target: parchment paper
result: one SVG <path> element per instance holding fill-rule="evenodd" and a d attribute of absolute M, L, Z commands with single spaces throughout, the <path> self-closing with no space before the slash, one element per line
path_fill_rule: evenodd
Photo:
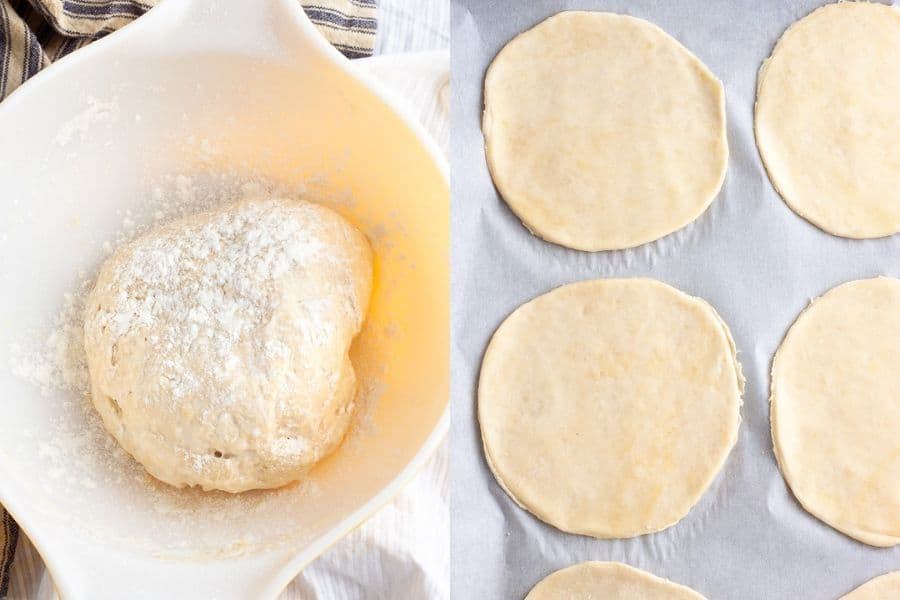
<path fill-rule="evenodd" d="M 900 547 L 880 550 L 852 540 L 805 512 L 792 496 L 776 466 L 769 429 L 768 393 L 771 358 L 787 329 L 810 300 L 843 281 L 885 274 L 900 277 L 900 235 L 878 240 L 852 241 L 825 234 L 792 212 L 775 192 L 761 164 L 753 135 L 752 120 L 757 70 L 785 28 L 823 3 L 819 1 L 564 1 L 452 0 L 452 167 L 453 171 L 452 272 L 452 526 L 453 598 L 520 600 L 535 583 L 554 570 L 585 560 L 618 560 L 690 586 L 710 599 L 836 599 L 874 576 L 900 568 Z M 497 325 L 520 304 L 559 285 L 585 278 L 651 276 L 710 301 L 732 330 L 747 381 L 739 440 L 718 478 L 686 518 L 665 531 L 629 540 L 606 541 L 562 533 L 517 507 L 497 485 L 485 464 L 475 412 L 477 378 L 484 349 Z M 558 11 L 577 8 L 612 11 L 641 17 L 656 23 L 690 49 L 725 83 L 730 163 L 723 189 L 708 210 L 696 222 L 662 240 L 628 251 L 585 253 L 554 246 L 531 235 L 498 197 L 486 168 L 480 124 L 483 78 L 490 61 L 509 39 Z"/>

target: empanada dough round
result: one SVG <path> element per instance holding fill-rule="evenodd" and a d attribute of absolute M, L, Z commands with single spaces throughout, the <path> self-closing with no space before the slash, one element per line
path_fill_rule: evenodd
<path fill-rule="evenodd" d="M 710 204 L 723 183 L 728 158 L 723 86 L 692 53 L 661 29 L 644 20 L 609 12 L 561 12 L 511 40 L 493 60 L 485 78 L 483 127 L 487 160 L 493 180 L 505 201 L 531 231 L 542 238 L 571 248 L 590 251 L 629 248 L 663 237 L 696 219 Z"/>
<path fill-rule="evenodd" d="M 847 282 L 833 289 L 811 303 L 790 328 L 773 360 L 771 387 L 771 425 L 775 453 L 784 476 L 796 498 L 806 510 L 838 530 L 867 544 L 886 547 L 900 543 L 900 280 L 885 277 Z"/>
<path fill-rule="evenodd" d="M 705 598 L 689 588 L 658 577 L 647 572 L 616 562 L 597 562 L 592 561 L 578 564 L 555 572 L 543 579 L 530 591 L 525 600 L 703 600 Z"/>
<path fill-rule="evenodd" d="M 787 204 L 799 215 L 831 234 L 851 238 L 875 238 L 900 232 L 900 153 L 897 149 L 900 126 L 900 10 L 877 2 L 841 2 L 820 8 L 791 26 L 782 36 L 769 59 L 763 64 L 759 72 L 755 122 L 757 144 L 771 180 Z"/>
<path fill-rule="evenodd" d="M 522 305 L 507 318 L 494 334 L 483 359 L 478 390 L 478 412 L 486 459 L 498 482 L 520 506 L 561 530 L 604 538 L 632 537 L 668 528 L 687 514 L 721 468 L 737 438 L 743 381 L 729 330 L 709 304 L 653 279 L 611 279 L 586 281 L 563 286 Z"/>
<path fill-rule="evenodd" d="M 103 266 L 85 307 L 85 346 L 94 403 L 111 435 L 155 477 L 177 487 L 197 485 L 232 492 L 280 486 L 295 480 L 337 446 L 347 430 L 353 412 L 356 381 L 348 351 L 364 320 L 372 283 L 372 254 L 365 236 L 335 212 L 310 202 L 260 197 L 174 222 L 121 247 Z"/>
<path fill-rule="evenodd" d="M 897 600 L 900 596 L 900 570 L 874 578 L 841 598 L 840 600 Z"/>

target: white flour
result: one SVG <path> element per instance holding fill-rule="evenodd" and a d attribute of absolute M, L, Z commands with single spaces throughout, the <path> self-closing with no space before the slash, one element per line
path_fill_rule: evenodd
<path fill-rule="evenodd" d="M 83 280 L 76 291 L 64 294 L 62 310 L 55 317 L 53 326 L 48 334 L 38 343 L 12 343 L 10 350 L 10 367 L 13 374 L 36 385 L 45 397 L 55 390 L 65 390 L 81 396 L 88 393 L 88 381 L 86 361 L 84 352 L 82 319 L 84 299 L 90 285 L 89 280 Z"/>
<path fill-rule="evenodd" d="M 120 110 L 116 99 L 109 101 L 99 101 L 95 98 L 87 97 L 87 108 L 64 124 L 57 132 L 56 144 L 61 147 L 65 147 L 77 138 L 82 139 L 93 126 L 102 123 L 112 124 L 118 119 Z"/>
<path fill-rule="evenodd" d="M 174 231 L 162 232 L 132 249 L 127 263 L 117 265 L 112 277 L 126 293 L 119 294 L 113 305 L 104 308 L 95 318 L 97 328 L 109 329 L 114 340 L 140 329 L 150 328 L 161 335 L 148 340 L 164 354 L 183 357 L 202 348 L 214 354 L 219 368 L 229 372 L 238 366 L 234 350 L 238 341 L 267 322 L 275 308 L 270 290 L 273 281 L 304 263 L 324 260 L 322 243 L 311 230 L 301 229 L 297 221 L 273 201 L 244 205 L 235 212 L 222 213 L 203 225 L 185 225 Z M 207 377 L 171 360 L 163 376 L 173 384 L 170 391 L 176 400 L 197 384 L 191 380 Z M 309 321 L 319 326 L 302 333 L 318 337 L 312 342 L 325 343 L 332 333 L 329 324 L 316 313 L 317 302 L 303 302 L 302 310 L 312 311 Z M 272 356 L 286 354 L 289 350 L 277 340 L 272 340 L 266 352 Z M 315 215 L 311 207 L 302 204 L 292 210 Z M 352 295 L 349 278 L 344 293 Z"/>
<path fill-rule="evenodd" d="M 61 308 L 49 328 L 17 340 L 10 347 L 10 368 L 14 374 L 39 388 L 48 401 L 59 402 L 59 411 L 48 428 L 26 430 L 23 436 L 34 444 L 22 445 L 20 452 L 39 454 L 46 467 L 36 474 L 34 486 L 44 489 L 43 497 L 58 498 L 64 493 L 72 525 L 95 537 L 167 556 L 203 557 L 238 554 L 304 537 L 306 531 L 289 518 L 303 498 L 313 498 L 324 492 L 315 478 L 277 490 L 248 492 L 237 495 L 193 489 L 176 489 L 155 480 L 108 435 L 90 401 L 87 371 L 83 345 L 83 305 L 97 273 L 88 271 L 61 300 Z M 103 256 L 151 228 L 181 217 L 215 207 L 224 200 L 272 188 L 268 184 L 242 177 L 215 174 L 202 176 L 175 175 L 157 183 L 139 212 L 121 211 L 121 227 L 108 239 L 95 241 Z M 364 438 L 377 434 L 374 414 L 378 399 L 384 392 L 380 367 L 374 364 L 358 372 L 357 417 L 344 444 L 348 453 L 365 451 Z M 120 523 L 114 531 L 91 505 L 108 503 L 112 492 L 119 507 L 136 516 L 124 529 Z M 364 227 L 376 253 L 388 252 L 389 227 Z M 384 331 L 369 331 L 372 339 L 392 337 L 396 326 L 388 325 Z M 325 203 L 352 208 L 352 198 L 344 194 Z M 304 196 L 305 187 L 270 192 L 282 196 Z M 149 511 L 159 516 L 157 525 L 149 528 L 140 516 Z"/>

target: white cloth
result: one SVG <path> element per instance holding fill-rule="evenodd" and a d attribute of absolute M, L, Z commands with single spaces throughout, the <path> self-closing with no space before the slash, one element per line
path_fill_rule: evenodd
<path fill-rule="evenodd" d="M 378 30 L 375 49 L 376 55 L 442 50 L 450 47 L 450 3 L 446 0 L 378 0 Z"/>
<path fill-rule="evenodd" d="M 279 600 L 446 600 L 450 595 L 449 514 L 448 453 L 446 440 L 435 456 L 400 494 L 361 527 L 353 532 L 309 566 L 288 586 Z"/>

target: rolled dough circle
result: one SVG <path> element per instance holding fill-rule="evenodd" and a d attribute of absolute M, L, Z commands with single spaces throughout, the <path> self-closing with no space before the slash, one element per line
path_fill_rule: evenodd
<path fill-rule="evenodd" d="M 840 600 L 895 600 L 900 597 L 900 570 L 874 578 L 841 598 Z"/>
<path fill-rule="evenodd" d="M 665 529 L 680 520 L 699 499 L 721 467 L 737 439 L 743 381 L 729 330 L 709 304 L 653 279 L 610 279 L 579 282 L 561 287 L 520 306 L 500 326 L 490 342 L 482 364 L 478 393 L 478 412 L 486 459 L 498 482 L 519 505 L 561 530 L 604 538 L 631 537 Z"/>
<path fill-rule="evenodd" d="M 372 284 L 372 254 L 365 236 L 335 212 L 314 203 L 262 196 L 167 224 L 118 249 L 103 265 L 85 306 L 84 339 L 93 403 L 111 435 L 156 478 L 176 487 L 194 486 L 231 492 L 277 487 L 299 479 L 314 464 L 337 448 L 352 418 L 357 384 L 348 349 L 363 323 Z"/>
<path fill-rule="evenodd" d="M 526 600 L 591 600 L 595 599 L 614 600 L 704 600 L 703 596 L 691 589 L 621 563 L 613 562 L 592 562 L 582 563 L 556 571 L 539 582 L 526 596 Z"/>
<path fill-rule="evenodd" d="M 900 153 L 895 150 L 900 134 L 900 14 L 900 10 L 875 2 L 841 2 L 824 6 L 792 25 L 782 36 L 769 59 L 763 63 L 759 73 L 755 118 L 756 143 L 773 184 L 785 201 L 797 214 L 829 233 L 850 238 L 876 238 L 900 232 Z"/>
<path fill-rule="evenodd" d="M 648 21 L 613 13 L 572 11 L 557 14 L 511 40 L 493 60 L 485 78 L 483 127 L 487 161 L 499 193 L 529 230 L 544 239 L 567 247 L 590 251 L 629 248 L 660 238 L 694 221 L 712 201 L 723 182 L 728 160 L 723 86 L 703 64 L 676 40 Z"/>
<path fill-rule="evenodd" d="M 771 425 L 775 453 L 784 476 L 795 497 L 806 510 L 838 530 L 867 544 L 886 547 L 900 543 L 900 354 L 900 280 L 888 277 L 853 281 L 837 286 L 810 304 L 789 329 L 773 361 L 771 389 Z"/>

